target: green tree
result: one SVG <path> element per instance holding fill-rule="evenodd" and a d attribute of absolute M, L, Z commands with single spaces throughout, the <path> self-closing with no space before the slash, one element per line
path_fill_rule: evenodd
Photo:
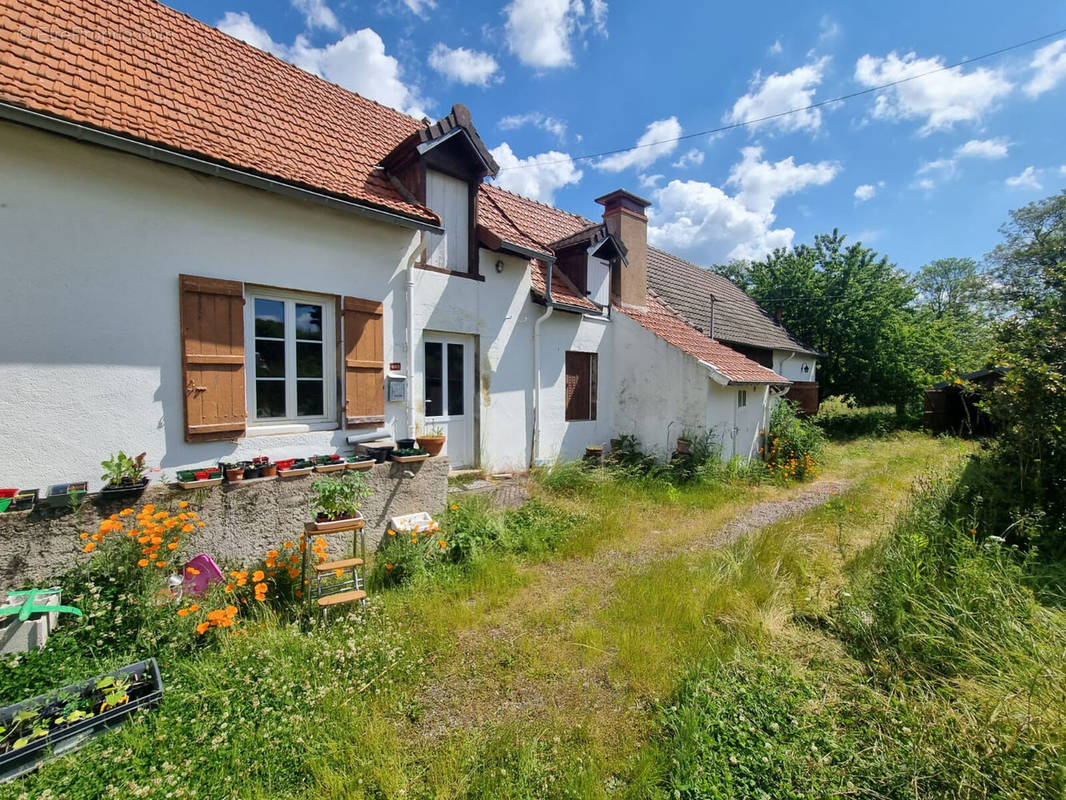
<path fill-rule="evenodd" d="M 1059 554 L 1066 550 L 1066 428 L 1066 191 L 1010 212 L 1010 221 L 1000 229 L 1005 241 L 988 256 L 996 271 L 1001 296 L 1010 302 L 1010 310 L 997 329 L 996 361 L 1008 367 L 1008 373 L 989 398 L 989 410 L 1000 423 L 999 452 L 1004 470 L 1003 493 L 999 500 L 1012 517 L 997 524 L 1014 523 L 1035 512 L 1044 518 L 1053 546 Z"/>
<path fill-rule="evenodd" d="M 991 283 L 988 276 L 972 258 L 945 258 L 932 261 L 919 269 L 913 279 L 918 294 L 915 306 L 917 314 L 916 323 L 922 334 L 917 341 L 916 365 L 930 376 L 938 376 L 945 370 L 964 372 L 979 369 L 987 364 L 992 346 Z"/>
<path fill-rule="evenodd" d="M 784 324 L 794 335 L 823 354 L 819 364 L 818 377 L 823 395 L 851 395 L 861 404 L 892 403 L 901 411 L 914 408 L 920 400 L 920 388 L 927 379 L 916 363 L 915 353 L 922 338 L 912 304 L 917 292 L 905 273 L 879 254 L 859 243 L 847 245 L 845 236 L 836 231 L 815 237 L 813 245 L 801 244 L 789 249 L 780 248 L 763 260 L 751 263 L 748 273 L 748 292 L 770 313 L 782 312 Z"/>

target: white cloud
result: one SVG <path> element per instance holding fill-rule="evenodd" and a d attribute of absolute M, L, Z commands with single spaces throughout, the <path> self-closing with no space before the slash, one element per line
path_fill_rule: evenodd
<path fill-rule="evenodd" d="M 782 53 L 783 49 L 782 43 L 780 39 L 776 39 L 768 49 L 767 51 L 768 55 L 778 55 Z"/>
<path fill-rule="evenodd" d="M 839 166 L 830 162 L 795 164 L 792 156 L 773 163 L 762 160 L 762 147 L 751 146 L 742 149 L 742 160 L 733 166 L 725 183 L 738 188 L 736 197 L 745 207 L 769 216 L 776 202 L 780 197 L 798 192 L 807 186 L 827 184 L 839 173 Z"/>
<path fill-rule="evenodd" d="M 1064 177 L 1066 177 L 1066 165 L 1062 165 L 1059 169 L 1059 174 Z"/>
<path fill-rule="evenodd" d="M 738 99 L 730 112 L 724 116 L 724 122 L 737 123 L 760 118 L 792 109 L 804 108 L 812 103 L 816 88 L 821 83 L 827 59 L 823 58 L 814 62 L 797 68 L 786 74 L 774 73 L 764 78 L 757 71 L 750 84 L 751 91 Z M 786 131 L 807 129 L 812 131 L 819 130 L 822 119 L 820 109 L 810 109 L 779 117 L 764 124 L 773 124 Z"/>
<path fill-rule="evenodd" d="M 917 181 L 915 185 L 919 188 L 928 191 L 932 191 L 936 187 L 936 183 L 932 179 L 926 178 Z"/>
<path fill-rule="evenodd" d="M 431 52 L 428 61 L 432 68 L 454 82 L 485 87 L 489 85 L 498 71 L 498 64 L 490 54 L 461 47 L 452 49 L 442 43 L 437 43 Z"/>
<path fill-rule="evenodd" d="M 539 112 L 530 112 L 525 114 L 504 116 L 497 124 L 501 130 L 514 130 L 527 125 L 531 125 L 547 132 L 554 136 L 560 141 L 565 141 L 567 126 L 565 121 Z"/>
<path fill-rule="evenodd" d="M 423 115 L 422 107 L 423 101 L 416 89 L 402 82 L 398 60 L 386 53 L 384 43 L 379 35 L 368 27 L 346 35 L 329 45 L 314 48 L 303 35 L 298 35 L 292 45 L 275 42 L 265 30 L 254 23 L 247 13 L 227 12 L 216 26 L 224 32 L 292 63 L 298 67 L 381 103 L 418 117 Z"/>
<path fill-rule="evenodd" d="M 980 67 L 967 73 L 957 67 L 888 88 L 877 94 L 872 113 L 874 117 L 886 119 L 920 119 L 925 121 L 919 133 L 926 135 L 934 131 L 950 129 L 957 123 L 978 121 L 1000 98 L 1008 94 L 1013 87 L 1001 71 Z M 865 55 L 856 61 L 855 78 L 862 86 L 870 87 L 915 76 L 943 67 L 945 62 L 939 57 L 919 58 L 912 52 L 901 57 L 893 52 L 883 58 Z"/>
<path fill-rule="evenodd" d="M 673 167 L 684 169 L 693 166 L 700 166 L 704 161 L 705 157 L 705 153 L 697 148 L 692 148 L 680 157 L 677 161 L 673 163 Z"/>
<path fill-rule="evenodd" d="M 1009 177 L 1005 180 L 1005 185 L 1010 188 L 1019 189 L 1032 189 L 1039 190 L 1043 188 L 1033 166 L 1027 166 L 1021 173 L 1015 176 Z"/>
<path fill-rule="evenodd" d="M 1039 49 L 1035 54 L 1029 66 L 1035 73 L 1025 85 L 1024 90 L 1027 95 L 1034 98 L 1058 85 L 1066 76 L 1066 39 L 1060 39 Z"/>
<path fill-rule="evenodd" d="M 820 45 L 830 42 L 842 33 L 842 27 L 828 15 L 823 15 L 819 24 L 819 35 L 818 39 Z"/>
<path fill-rule="evenodd" d="M 1007 156 L 1009 147 L 1007 140 L 1002 138 L 979 140 L 970 140 L 956 149 L 956 156 L 962 158 L 1000 159 Z"/>
<path fill-rule="evenodd" d="M 425 17 L 429 10 L 435 9 L 437 5 L 436 0 L 402 0 L 403 3 L 411 12 L 420 17 Z"/>
<path fill-rule="evenodd" d="M 606 35 L 607 4 L 605 0 L 591 0 L 587 9 L 583 0 L 513 0 L 504 10 L 506 40 L 510 50 L 523 64 L 539 69 L 550 69 L 568 66 L 573 63 L 573 49 L 575 37 L 581 38 L 590 28 L 601 35 Z"/>
<path fill-rule="evenodd" d="M 503 188 L 521 195 L 546 203 L 552 203 L 555 191 L 567 185 L 579 182 L 583 175 L 568 154 L 552 151 L 521 159 L 516 156 L 509 145 L 505 142 L 490 151 L 501 169 L 494 182 Z"/>
<path fill-rule="evenodd" d="M 610 172 L 618 172 L 633 167 L 645 169 L 660 158 L 671 154 L 678 146 L 677 138 L 682 135 L 682 127 L 675 116 L 652 122 L 637 141 L 635 148 L 604 157 L 596 163 L 596 168 Z"/>
<path fill-rule="evenodd" d="M 854 197 L 857 202 L 865 202 L 873 198 L 877 192 L 877 187 L 872 184 L 860 184 L 854 191 Z"/>
<path fill-rule="evenodd" d="M 320 28 L 326 30 L 338 32 L 342 30 L 342 26 L 334 13 L 324 0 L 291 0 L 292 6 L 303 14 L 307 28 L 312 29 Z"/>
<path fill-rule="evenodd" d="M 791 157 L 773 163 L 761 161 L 761 148 L 749 147 L 742 150 L 742 160 L 733 167 L 727 183 L 739 188 L 734 197 L 708 182 L 674 180 L 654 193 L 654 203 L 649 224 L 649 240 L 657 246 L 662 246 L 702 264 L 721 263 L 734 258 L 750 259 L 762 257 L 775 248 L 790 246 L 794 236 L 793 228 L 774 228 L 775 216 L 773 211 L 776 200 L 809 186 L 827 183 L 838 171 L 837 166 L 828 163 L 796 165 Z"/>
<path fill-rule="evenodd" d="M 665 180 L 665 176 L 661 174 L 646 174 L 642 173 L 638 175 L 638 182 L 643 190 L 654 193 L 659 187 L 659 183 Z"/>

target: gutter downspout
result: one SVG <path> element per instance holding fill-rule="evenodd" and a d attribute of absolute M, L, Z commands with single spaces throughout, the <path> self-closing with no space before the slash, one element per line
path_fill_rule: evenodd
<path fill-rule="evenodd" d="M 540 456 L 541 404 L 540 336 L 540 325 L 551 316 L 554 310 L 554 306 L 551 299 L 551 266 L 549 262 L 547 269 L 545 300 L 547 307 L 545 313 L 536 319 L 533 328 L 533 350 L 534 380 L 533 415 L 533 424 L 530 466 L 537 466 Z"/>
<path fill-rule="evenodd" d="M 406 291 L 406 381 L 407 385 L 406 400 L 406 438 L 416 438 L 414 385 L 414 349 L 415 337 L 414 314 L 415 274 L 415 261 L 425 253 L 427 245 L 425 232 L 420 232 L 417 246 L 407 259 L 405 283 Z"/>

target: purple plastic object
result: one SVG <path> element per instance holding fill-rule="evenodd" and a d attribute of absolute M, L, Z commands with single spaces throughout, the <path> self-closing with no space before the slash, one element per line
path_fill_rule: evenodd
<path fill-rule="evenodd" d="M 204 553 L 200 553 L 193 557 L 185 566 L 183 570 L 183 592 L 192 595 L 202 595 L 210 586 L 223 581 L 224 577 L 221 570 L 211 557 Z M 197 570 L 196 574 L 190 573 L 190 568 Z"/>

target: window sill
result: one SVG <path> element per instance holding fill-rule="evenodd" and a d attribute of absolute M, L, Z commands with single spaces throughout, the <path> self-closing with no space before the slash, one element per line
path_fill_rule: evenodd
<path fill-rule="evenodd" d="M 470 279 L 485 282 L 485 276 L 480 274 L 464 271 L 451 270 L 426 264 L 415 264 L 417 268 L 442 274 L 450 276 Z"/>
<path fill-rule="evenodd" d="M 299 434 L 320 431 L 338 430 L 340 426 L 336 421 L 323 421 L 307 423 L 292 422 L 261 424 L 249 424 L 246 430 L 246 437 L 252 437 L 293 434 Z"/>

